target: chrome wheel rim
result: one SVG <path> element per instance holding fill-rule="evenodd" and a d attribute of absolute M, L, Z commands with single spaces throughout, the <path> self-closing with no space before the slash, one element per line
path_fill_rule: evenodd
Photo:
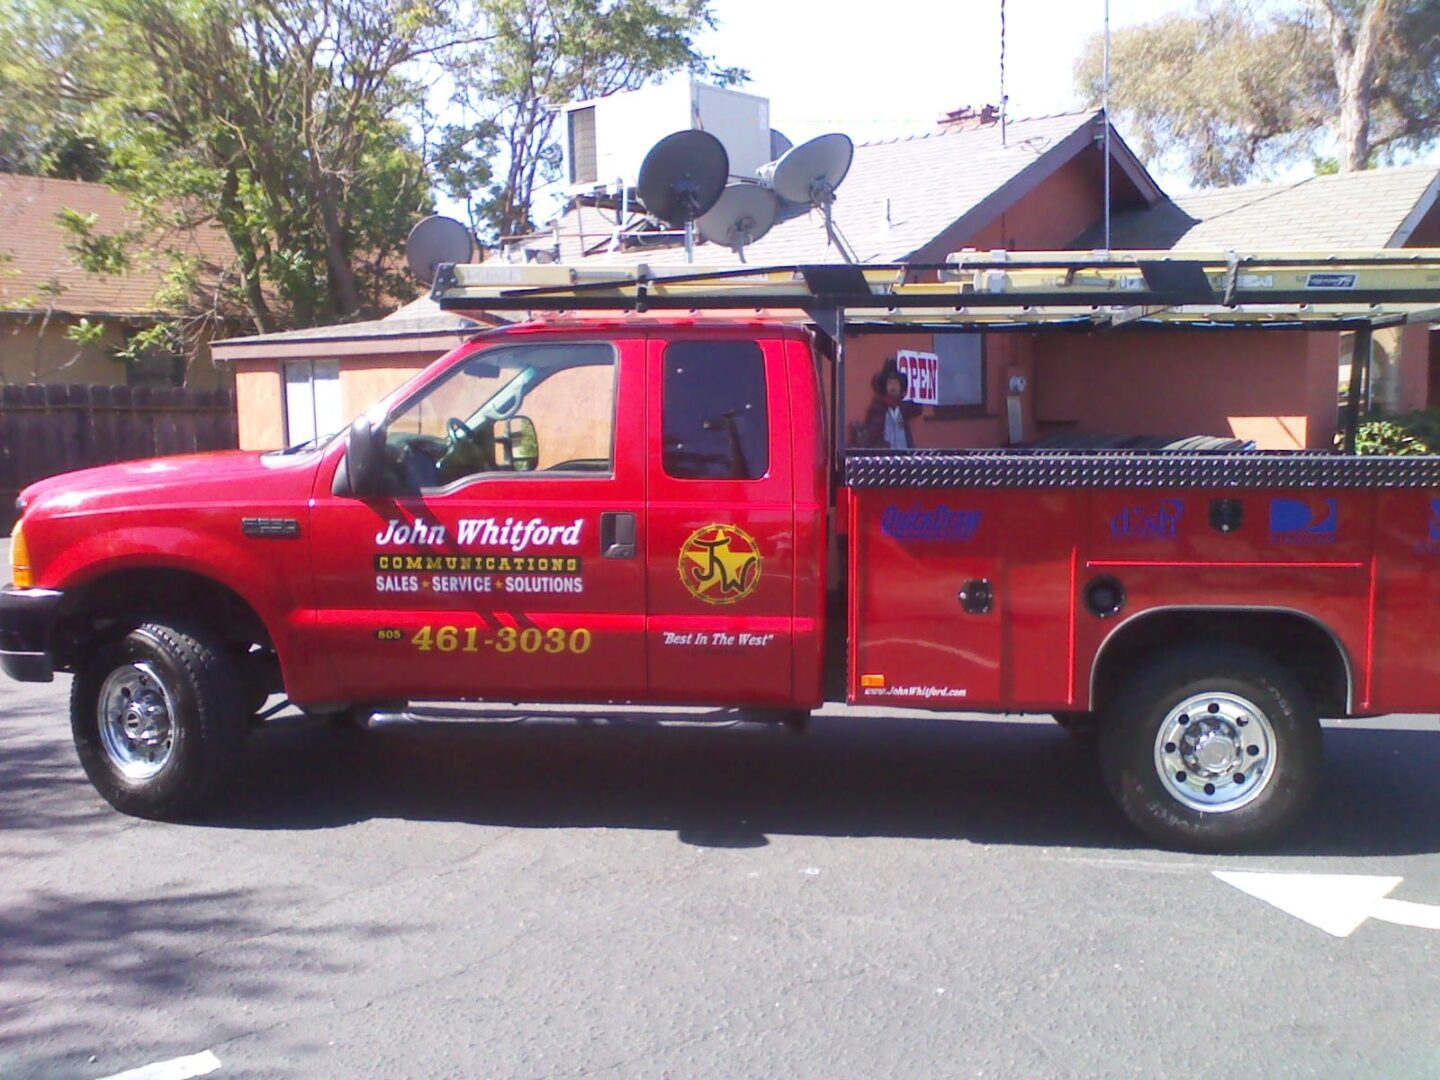
<path fill-rule="evenodd" d="M 136 662 L 116 668 L 105 680 L 100 690 L 97 710 L 102 746 L 111 765 L 125 778 L 138 781 L 152 778 L 162 771 L 173 753 L 175 705 L 170 692 L 149 662 Z"/>
<path fill-rule="evenodd" d="M 1257 799 L 1274 775 L 1277 753 L 1274 730 L 1264 711 L 1243 697 L 1227 693 L 1204 693 L 1190 696 L 1175 706 L 1159 726 L 1154 749 L 1154 764 L 1165 790 L 1177 801 L 1194 810 L 1213 813 L 1233 812 Z"/>

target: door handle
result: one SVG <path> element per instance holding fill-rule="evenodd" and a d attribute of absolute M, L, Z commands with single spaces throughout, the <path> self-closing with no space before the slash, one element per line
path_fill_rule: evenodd
<path fill-rule="evenodd" d="M 636 514 L 625 512 L 603 512 L 601 516 L 601 547 L 603 557 L 609 559 L 632 559 L 636 557 Z"/>

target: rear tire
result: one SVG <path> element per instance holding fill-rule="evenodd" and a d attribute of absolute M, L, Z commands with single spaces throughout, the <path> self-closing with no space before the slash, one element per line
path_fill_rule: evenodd
<path fill-rule="evenodd" d="M 76 672 L 71 695 L 71 729 L 83 769 L 100 795 L 118 811 L 139 817 L 166 820 L 185 819 L 216 803 L 238 768 L 247 727 L 247 702 L 227 652 L 201 629 L 166 621 L 148 621 L 100 650 Z"/>
<path fill-rule="evenodd" d="M 1287 669 L 1260 653 L 1228 645 L 1197 645 L 1166 655 L 1139 669 L 1104 711 L 1100 728 L 1100 763 L 1109 790 L 1131 822 L 1161 844 L 1189 850 L 1218 852 L 1245 849 L 1275 840 L 1300 815 L 1318 790 L 1322 755 L 1318 714 L 1302 686 Z"/>

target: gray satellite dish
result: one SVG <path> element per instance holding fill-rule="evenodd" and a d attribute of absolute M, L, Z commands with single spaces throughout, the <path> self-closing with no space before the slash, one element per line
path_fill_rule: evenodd
<path fill-rule="evenodd" d="M 819 136 L 789 150 L 777 160 L 760 167 L 757 171 L 761 183 L 771 188 L 784 200 L 794 203 L 807 203 L 822 210 L 827 236 L 848 263 L 856 261 L 833 221 L 833 206 L 836 191 L 847 175 L 853 159 L 854 147 L 849 137 L 838 132 Z"/>
<path fill-rule="evenodd" d="M 412 274 L 425 285 L 433 284 L 438 267 L 443 264 L 467 263 L 473 255 L 473 242 L 469 228 L 455 219 L 439 215 L 434 215 L 423 219 L 412 228 L 406 242 L 407 261 Z"/>
<path fill-rule="evenodd" d="M 817 205 L 833 200 L 835 192 L 847 175 L 853 158 L 854 146 L 848 136 L 837 132 L 819 136 L 787 151 L 772 166 L 768 166 L 769 184 L 780 197 L 790 202 Z"/>
<path fill-rule="evenodd" d="M 744 262 L 744 247 L 756 242 L 767 233 L 774 223 L 779 207 L 778 200 L 772 191 L 752 183 L 738 183 L 727 186 L 713 208 L 699 218 L 696 224 L 702 236 L 709 242 L 728 247 L 735 251 Z"/>
<path fill-rule="evenodd" d="M 770 157 L 772 161 L 779 159 L 794 146 L 793 142 L 779 130 L 770 129 Z"/>
<path fill-rule="evenodd" d="M 637 192 L 648 212 L 673 226 L 685 228 L 687 260 L 693 257 L 693 222 L 711 209 L 723 193 L 729 174 L 728 154 L 718 138 L 702 130 L 683 130 L 666 136 L 653 146 L 644 159 L 638 177 Z"/>
<path fill-rule="evenodd" d="M 648 212 L 675 226 L 692 221 L 711 208 L 723 192 L 729 171 L 728 156 L 722 143 L 714 135 L 698 130 L 684 130 L 664 137 L 648 152 L 640 169 L 637 186 L 638 193 Z"/>

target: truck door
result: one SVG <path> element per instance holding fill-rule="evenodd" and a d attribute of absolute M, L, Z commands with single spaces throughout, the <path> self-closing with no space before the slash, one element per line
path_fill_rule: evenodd
<path fill-rule="evenodd" d="M 712 329 L 689 338 L 680 334 L 653 339 L 649 346 L 649 522 L 648 535 L 649 617 L 647 633 L 650 695 L 658 700 L 785 707 L 792 700 L 795 546 L 790 407 L 782 341 L 759 342 L 742 334 Z"/>
<path fill-rule="evenodd" d="M 397 495 L 369 500 L 319 493 L 313 517 L 317 642 L 334 667 L 336 682 L 349 700 L 438 697 L 623 701 L 646 693 L 643 428 L 644 342 L 548 341 L 488 348 L 459 363 L 395 408 L 388 420 L 386 449 Z"/>

